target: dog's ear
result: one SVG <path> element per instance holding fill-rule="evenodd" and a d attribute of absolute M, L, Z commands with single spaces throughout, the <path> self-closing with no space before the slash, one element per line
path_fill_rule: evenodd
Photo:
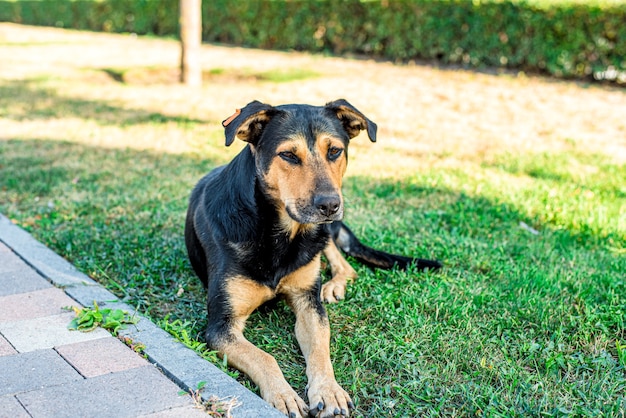
<path fill-rule="evenodd" d="M 337 116 L 342 123 L 346 131 L 351 139 L 358 135 L 361 130 L 367 130 L 368 137 L 372 142 L 376 142 L 377 125 L 369 119 L 348 102 L 342 98 L 334 101 L 327 103 L 325 107 L 336 113 Z"/>
<path fill-rule="evenodd" d="M 247 104 L 243 109 L 237 109 L 234 114 L 222 122 L 225 129 L 225 142 L 226 146 L 230 146 L 234 141 L 235 137 L 247 142 L 254 144 L 259 138 L 265 126 L 279 110 L 270 105 L 262 103 L 258 101 L 254 101 Z"/>

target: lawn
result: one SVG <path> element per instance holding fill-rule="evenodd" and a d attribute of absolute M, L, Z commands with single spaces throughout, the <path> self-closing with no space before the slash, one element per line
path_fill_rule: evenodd
<path fill-rule="evenodd" d="M 231 158 L 244 146 L 239 142 L 226 149 L 220 121 L 253 99 L 275 104 L 294 102 L 320 104 L 343 96 L 379 125 L 379 141 L 372 145 L 363 134 L 352 141 L 345 188 L 347 224 L 369 245 L 388 251 L 442 260 L 446 267 L 439 273 L 376 271 L 353 263 L 359 275 L 343 302 L 327 306 L 332 330 L 331 353 L 338 381 L 354 397 L 357 417 L 472 416 L 623 416 L 626 412 L 626 90 L 609 87 L 558 81 L 511 73 L 495 74 L 215 46 L 203 46 L 204 88 L 188 89 L 175 84 L 178 49 L 176 41 L 0 24 L 0 212 L 166 329 L 195 340 L 205 325 L 203 291 L 187 260 L 182 235 L 188 194 L 200 176 Z M 303 360 L 296 343 L 289 309 L 281 303 L 252 315 L 246 337 L 276 357 L 290 383 L 302 395 L 305 385 Z M 251 389 L 255 387 L 236 371 L 228 370 Z"/>

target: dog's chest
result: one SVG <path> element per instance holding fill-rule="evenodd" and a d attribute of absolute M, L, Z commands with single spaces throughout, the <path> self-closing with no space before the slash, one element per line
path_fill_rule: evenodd
<path fill-rule="evenodd" d="M 277 286 L 281 279 L 308 264 L 325 248 L 329 235 L 321 228 L 313 233 L 298 235 L 291 239 L 287 234 L 274 234 L 262 237 L 258 241 L 235 244 L 230 245 L 235 251 L 240 265 L 248 276 L 273 288 Z"/>

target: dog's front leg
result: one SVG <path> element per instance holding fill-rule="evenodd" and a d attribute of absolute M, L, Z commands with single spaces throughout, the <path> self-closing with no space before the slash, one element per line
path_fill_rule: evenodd
<path fill-rule="evenodd" d="M 348 282 L 354 280 L 357 276 L 356 272 L 343 256 L 332 239 L 331 239 L 324 250 L 324 254 L 330 265 L 331 269 L 332 279 L 322 285 L 321 295 L 321 299 L 328 303 L 333 303 L 345 298 L 345 293 Z"/>
<path fill-rule="evenodd" d="M 250 343 L 241 333 L 231 332 L 230 342 L 221 345 L 219 351 L 227 356 L 228 363 L 243 372 L 259 386 L 262 398 L 274 407 L 291 418 L 306 417 L 309 409 L 306 404 L 291 387 L 285 379 L 276 361 L 272 356 Z"/>
<path fill-rule="evenodd" d="M 307 393 L 311 416 L 331 417 L 339 415 L 344 416 L 349 416 L 350 410 L 354 409 L 354 405 L 346 391 L 342 389 L 336 381 L 330 359 L 330 333 L 328 317 L 315 288 L 307 292 L 299 295 L 292 295 L 288 299 L 296 315 L 296 324 L 295 328 L 296 336 L 306 361 L 306 372 L 308 380 L 308 388 Z"/>
<path fill-rule="evenodd" d="M 209 302 L 209 326 L 206 333 L 207 342 L 211 348 L 217 350 L 226 357 L 229 364 L 245 373 L 259 388 L 263 399 L 280 411 L 292 418 L 305 417 L 309 410 L 306 404 L 291 387 L 286 380 L 275 359 L 269 354 L 255 346 L 244 337 L 243 332 L 246 320 L 253 311 L 264 302 L 272 298 L 275 294 L 270 289 L 254 281 L 244 277 L 227 278 L 224 288 L 225 294 L 221 293 L 214 300 L 222 298 L 229 302 L 223 305 Z"/>

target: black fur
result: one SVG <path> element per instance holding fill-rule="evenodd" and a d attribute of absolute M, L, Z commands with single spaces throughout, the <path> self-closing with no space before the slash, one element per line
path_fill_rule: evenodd
<path fill-rule="evenodd" d="M 408 269 L 411 265 L 415 266 L 418 270 L 435 270 L 444 266 L 439 261 L 417 258 L 407 257 L 400 255 L 386 253 L 372 248 L 362 244 L 351 230 L 342 222 L 334 222 L 331 226 L 331 235 L 335 243 L 343 252 L 364 264 L 372 268 L 389 269 L 396 267 L 404 270 Z"/>

